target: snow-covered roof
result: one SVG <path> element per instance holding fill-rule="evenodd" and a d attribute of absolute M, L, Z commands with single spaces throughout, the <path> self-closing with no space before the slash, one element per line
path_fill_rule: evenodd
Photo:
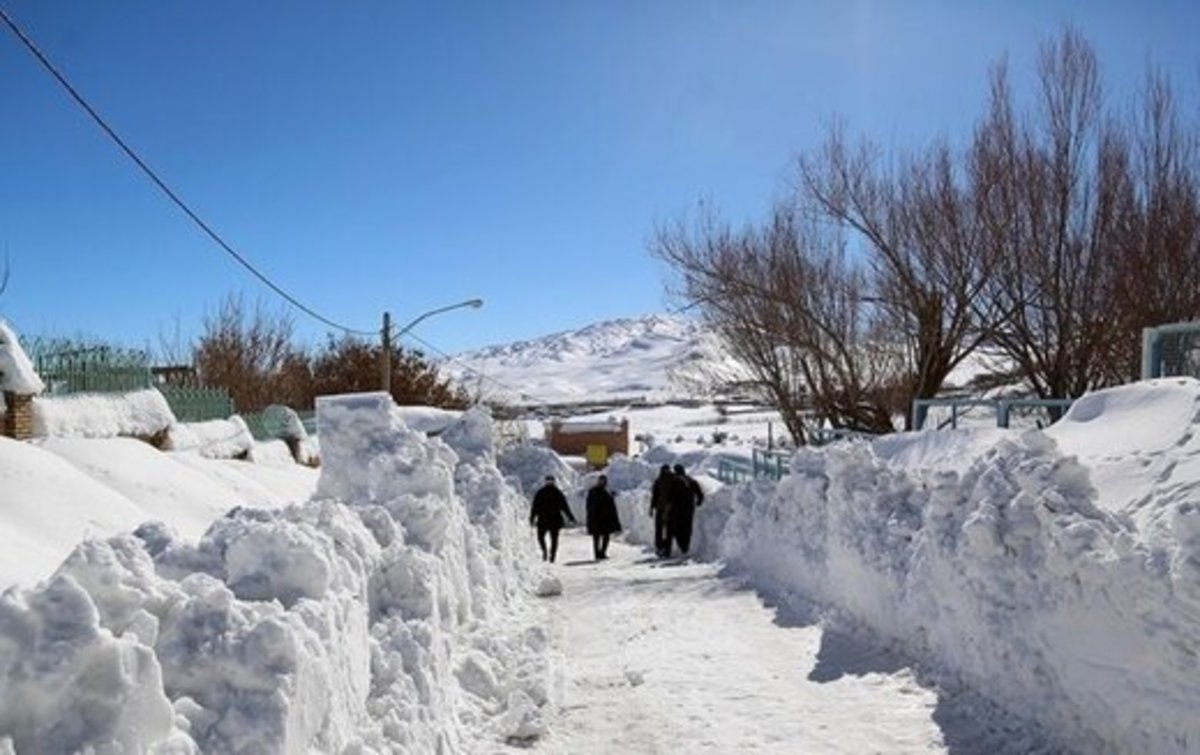
<path fill-rule="evenodd" d="M 615 419 L 599 421 L 592 420 L 586 421 L 564 421 L 556 420 L 550 423 L 557 432 L 565 434 L 604 433 L 620 432 L 628 426 Z"/>
<path fill-rule="evenodd" d="M 4 320 L 0 320 L 0 392 L 10 392 L 29 395 L 41 393 L 46 387 L 34 369 L 32 363 L 21 346 L 17 335 Z"/>

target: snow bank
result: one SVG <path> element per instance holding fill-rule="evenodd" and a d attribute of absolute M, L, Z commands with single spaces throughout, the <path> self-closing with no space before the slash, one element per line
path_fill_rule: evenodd
<path fill-rule="evenodd" d="M 291 463 L 288 467 L 204 459 L 193 453 L 163 453 L 140 441 L 127 438 L 89 439 L 48 438 L 26 443 L 4 439 L 0 444 L 0 590 L 12 584 L 31 585 L 50 576 L 82 538 L 107 536 L 129 530 L 148 519 L 163 520 L 185 537 L 198 538 L 216 518 L 238 504 L 275 507 L 310 498 L 316 484 L 317 471 Z"/>
<path fill-rule="evenodd" d="M 498 460 L 499 467 L 505 475 L 519 483 L 520 489 L 530 497 L 540 486 L 547 475 L 555 476 L 563 489 L 575 488 L 576 484 L 577 474 L 556 452 L 546 446 L 529 444 L 510 445 L 500 453 Z"/>
<path fill-rule="evenodd" d="M 109 394 L 80 394 L 57 397 L 35 397 L 33 403 L 34 435 L 40 437 L 101 438 L 123 436 L 151 437 L 175 425 L 175 418 L 162 394 L 153 388 L 129 393 Z"/>
<path fill-rule="evenodd" d="M 398 410 L 401 418 L 407 427 L 413 430 L 429 434 L 438 434 L 453 424 L 462 416 L 463 412 L 426 406 L 399 406 Z"/>
<path fill-rule="evenodd" d="M 325 498 L 276 511 L 237 507 L 193 543 L 159 524 L 145 524 L 133 534 L 83 542 L 49 582 L 29 591 L 11 590 L 0 596 L 0 752 L 6 737 L 17 753 L 128 752 L 165 753 L 294 753 L 472 752 L 542 733 L 549 695 L 543 610 L 531 602 L 530 541 L 522 521 L 523 501 L 502 477 L 490 452 L 490 420 L 481 413 L 468 413 L 438 441 L 409 429 L 387 401 L 369 395 L 322 401 L 319 411 L 326 457 L 317 488 Z M 232 464 L 193 457 L 195 464 Z"/>
<path fill-rule="evenodd" d="M 870 443 L 846 443 L 797 454 L 787 479 L 728 487 L 712 495 L 698 514 L 694 548 L 702 557 L 721 558 L 766 592 L 804 596 L 897 642 L 949 688 L 964 685 L 1027 720 L 1037 722 L 1066 748 L 1089 753 L 1194 753 L 1200 749 L 1200 672 L 1200 469 L 1192 466 L 1184 477 L 1177 472 L 1200 448 L 1192 439 L 1200 402 L 1200 385 L 1194 381 L 1163 381 L 1110 390 L 1081 400 L 1057 435 L 1063 446 L 1087 449 L 1127 472 L 1119 460 L 1139 451 L 1119 439 L 1131 436 L 1155 449 L 1172 476 L 1168 485 L 1138 477 L 1143 495 L 1120 513 L 1102 508 L 1087 456 L 1068 456 L 1048 433 L 925 433 Z M 638 495 L 624 495 L 623 521 L 634 538 L 649 543 L 644 482 Z M 1155 512 L 1139 527 L 1138 512 Z"/>
<path fill-rule="evenodd" d="M 168 449 L 179 451 L 194 451 L 207 458 L 236 458 L 248 454 L 255 445 L 255 441 L 245 422 L 240 416 L 235 415 L 227 419 L 217 419 L 201 422 L 172 424 L 168 431 Z"/>

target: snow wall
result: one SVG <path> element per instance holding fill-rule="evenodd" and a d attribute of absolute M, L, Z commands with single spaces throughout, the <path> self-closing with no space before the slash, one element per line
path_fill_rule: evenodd
<path fill-rule="evenodd" d="M 1091 470 L 1042 432 L 914 433 L 868 443 L 843 444 L 796 454 L 788 478 L 726 487 L 711 495 L 697 515 L 693 552 L 703 558 L 720 559 L 774 599 L 796 596 L 823 604 L 833 618 L 862 624 L 896 643 L 948 689 L 967 687 L 1024 719 L 1037 722 L 1066 749 L 1089 753 L 1200 753 L 1200 479 L 1170 479 L 1170 472 L 1200 455 L 1200 384 L 1189 381 L 1190 411 L 1179 413 L 1180 440 L 1155 464 L 1161 483 L 1146 483 L 1126 511 L 1099 509 Z M 629 538 L 652 543 L 652 523 L 647 513 L 649 480 L 658 472 L 654 465 L 620 458 L 609 471 Z M 1177 388 L 1139 385 L 1097 393 L 1076 403 L 1075 420 L 1094 420 L 1102 407 L 1127 403 L 1131 391 L 1156 393 Z M 1132 412 L 1088 429 L 1118 438 L 1137 431 L 1144 418 Z M 1138 529 L 1139 512 L 1154 512 L 1153 528 Z"/>
<path fill-rule="evenodd" d="M 145 523 L 132 534 L 83 542 L 48 581 L 31 590 L 11 589 L 0 596 L 0 752 L 43 755 L 62 753 L 393 753 L 470 752 L 542 733 L 549 678 L 543 608 L 530 601 L 529 538 L 522 520 L 525 503 L 501 476 L 492 456 L 491 420 L 471 411 L 436 440 L 408 429 L 384 394 L 365 394 L 321 401 L 319 417 L 325 460 L 314 500 L 281 510 L 236 509 L 214 523 L 197 543 L 184 542 L 158 523 Z"/>

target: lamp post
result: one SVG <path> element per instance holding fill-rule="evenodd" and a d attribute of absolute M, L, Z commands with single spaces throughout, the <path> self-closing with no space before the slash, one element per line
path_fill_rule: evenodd
<path fill-rule="evenodd" d="M 381 389 L 386 393 L 391 394 L 391 350 L 393 338 L 392 334 L 390 313 L 384 311 L 381 335 L 381 343 L 382 347 L 380 360 L 381 378 Z M 421 314 L 409 322 L 395 334 L 394 338 L 399 339 L 422 321 L 434 315 L 461 308 L 468 307 L 478 309 L 483 305 L 483 300 L 479 298 L 473 298 L 468 300 L 430 310 Z"/>

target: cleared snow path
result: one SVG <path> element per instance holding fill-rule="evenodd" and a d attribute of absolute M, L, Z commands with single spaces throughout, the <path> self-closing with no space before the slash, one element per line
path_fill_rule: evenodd
<path fill-rule="evenodd" d="M 592 562 L 590 537 L 565 531 L 554 573 L 563 581 L 563 594 L 553 599 L 554 634 L 563 657 L 559 683 L 564 712 L 532 750 L 550 753 L 720 753 L 741 752 L 812 753 L 918 753 L 947 751 L 941 729 L 933 718 L 938 696 L 917 683 L 910 671 L 895 664 L 857 663 L 856 650 L 831 643 L 819 626 L 781 620 L 754 592 L 718 575 L 716 565 L 657 560 L 645 550 L 613 542 L 607 562 Z M 881 672 L 864 670 L 875 667 L 889 668 Z"/>

